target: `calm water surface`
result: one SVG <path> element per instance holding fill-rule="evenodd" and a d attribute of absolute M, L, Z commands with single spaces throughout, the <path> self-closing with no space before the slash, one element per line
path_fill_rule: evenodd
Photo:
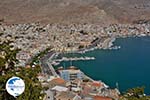
<path fill-rule="evenodd" d="M 132 38 L 118 39 L 115 41 L 115 45 L 121 46 L 121 49 L 117 50 L 97 50 L 83 54 L 68 54 L 64 56 L 68 56 L 74 57 L 79 56 L 92 56 L 96 58 L 96 60 L 92 61 L 74 61 L 72 62 L 73 65 L 78 67 L 79 68 L 85 73 L 92 78 L 96 80 L 101 80 L 103 81 L 111 87 L 116 87 L 116 81 L 119 85 L 119 87 L 120 91 L 124 91 L 128 89 L 129 88 L 140 86 L 144 86 L 146 87 L 146 91 L 144 91 L 148 94 L 150 94 L 150 37 L 143 37 L 139 38 L 135 37 L 137 38 Z M 71 63 L 69 62 L 63 62 L 59 65 L 62 65 L 66 67 L 70 65 Z"/>

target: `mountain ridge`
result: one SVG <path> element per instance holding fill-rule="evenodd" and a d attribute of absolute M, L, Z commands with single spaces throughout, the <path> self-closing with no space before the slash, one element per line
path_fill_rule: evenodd
<path fill-rule="evenodd" d="M 106 25 L 104 24 L 123 23 L 131 23 L 134 21 L 139 20 L 143 20 L 149 19 L 150 15 L 150 1 L 148 0 L 97 0 L 73 0 L 75 1 L 69 0 L 10 0 L 0 0 L 0 19 L 4 19 L 6 23 L 29 23 L 33 22 L 50 23 L 88 23 L 101 24 Z"/>

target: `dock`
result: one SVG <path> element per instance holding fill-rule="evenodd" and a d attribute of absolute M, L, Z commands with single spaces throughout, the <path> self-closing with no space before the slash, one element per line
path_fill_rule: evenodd
<path fill-rule="evenodd" d="M 51 64 L 57 66 L 55 65 L 59 65 L 61 63 L 59 62 L 66 61 L 84 61 L 91 60 L 95 60 L 95 57 L 72 57 L 74 58 L 70 57 L 72 58 L 68 57 L 70 58 L 64 57 L 60 58 L 62 59 L 57 59 L 52 61 Z"/>
<path fill-rule="evenodd" d="M 57 59 L 53 61 L 57 62 L 68 61 L 73 61 L 86 60 L 95 60 L 95 57 L 72 57 L 74 58 L 70 57 L 68 58 L 66 57 L 62 57 L 62 59 Z"/>

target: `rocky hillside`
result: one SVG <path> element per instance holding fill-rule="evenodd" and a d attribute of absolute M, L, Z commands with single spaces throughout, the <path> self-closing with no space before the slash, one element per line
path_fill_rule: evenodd
<path fill-rule="evenodd" d="M 0 0 L 0 18 L 1 22 L 3 20 L 8 23 L 23 23 L 38 22 L 38 21 L 42 23 L 79 23 L 95 23 L 103 25 L 105 24 L 116 23 L 126 23 L 131 22 L 142 19 L 149 19 L 150 17 L 150 0 Z"/>

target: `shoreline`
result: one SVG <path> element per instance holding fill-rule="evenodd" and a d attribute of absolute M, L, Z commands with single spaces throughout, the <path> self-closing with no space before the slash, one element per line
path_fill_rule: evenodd
<path fill-rule="evenodd" d="M 58 24 L 50 24 L 43 26 L 42 25 L 38 23 L 38 24 L 33 23 L 31 24 L 21 24 L 9 26 L 0 24 L 0 32 L 4 32 L 1 34 L 1 38 L 3 41 L 8 40 L 13 41 L 12 45 L 17 48 L 21 48 L 22 49 L 21 53 L 18 54 L 17 58 L 21 61 L 25 62 L 27 61 L 33 56 L 44 50 L 44 49 L 48 47 L 52 47 L 56 54 L 57 53 L 84 53 L 92 51 L 98 49 L 118 49 L 121 47 L 114 47 L 114 43 L 117 38 L 136 37 L 150 36 L 150 24 L 145 23 L 143 24 L 136 24 L 132 25 L 128 24 L 116 24 L 103 27 L 96 25 L 83 24 L 79 25 L 73 25 L 75 24 L 69 25 L 62 25 L 62 26 Z M 84 45 L 82 49 L 79 49 L 80 45 Z M 44 38 L 44 41 L 41 40 Z"/>
<path fill-rule="evenodd" d="M 136 37 L 140 38 L 141 37 L 150 37 L 150 35 L 133 35 L 129 36 L 121 37 L 116 37 L 112 39 L 108 39 L 109 42 L 107 42 L 108 46 L 107 44 L 105 48 L 97 46 L 90 48 L 86 49 L 85 47 L 85 49 L 81 49 L 80 51 L 80 49 L 76 51 L 71 52 L 67 53 L 69 52 L 64 52 L 61 54 L 72 54 L 73 53 L 82 54 L 96 50 L 117 50 L 121 48 L 121 46 L 115 46 L 114 43 L 116 40 L 117 39 L 130 38 L 134 37 L 132 38 Z"/>
<path fill-rule="evenodd" d="M 126 37 L 125 39 L 127 38 L 129 38 L 130 40 L 132 40 L 132 38 L 135 38 L 135 39 L 137 38 L 137 39 L 144 38 L 142 39 L 142 42 L 145 38 L 146 37 L 147 40 L 149 39 L 150 36 L 142 36 L 142 37 L 137 37 L 137 36 L 134 36 L 134 37 Z M 121 39 L 119 38 L 119 39 Z M 147 37 L 148 37 L 148 38 Z M 131 38 L 131 39 L 130 38 Z M 85 66 L 84 67 L 85 67 Z M 107 80 L 107 79 L 106 79 Z M 122 92 L 122 91 L 121 91 Z"/>
<path fill-rule="evenodd" d="M 144 37 L 150 37 L 148 36 L 130 36 L 128 37 L 123 37 L 125 38 L 129 38 L 132 37 L 130 38 L 134 37 L 132 38 L 137 37 L 139 38 Z M 107 48 L 111 50 L 114 45 L 115 44 L 112 42 L 115 42 L 117 40 L 115 39 L 114 38 L 111 42 L 113 45 L 111 45 L 111 48 Z M 85 74 L 86 77 L 90 80 L 94 81 L 95 80 L 89 77 L 89 76 Z M 92 51 L 86 51 L 88 52 L 83 52 L 85 53 L 90 52 Z M 116 39 L 120 39 L 122 38 L 122 37 L 118 38 Z M 61 63 L 60 61 L 59 64 Z M 117 49 L 119 49 L 118 47 Z M 105 48 L 104 50 L 106 50 Z M 65 54 L 67 54 L 66 52 Z M 98 49 L 99 51 L 99 48 Z M 73 51 L 73 53 L 74 53 L 74 52 Z M 77 53 L 78 53 L 78 52 L 77 51 Z M 70 53 L 69 52 L 69 54 L 70 54 Z M 79 52 L 79 54 L 80 54 L 80 53 Z M 62 62 L 63 62 L 63 61 L 62 60 Z M 84 73 L 84 72 L 83 71 L 83 73 Z"/>
<path fill-rule="evenodd" d="M 122 38 L 134 36 L 140 37 L 143 36 L 150 36 L 150 23 L 130 24 L 113 24 L 102 27 L 98 25 L 92 24 L 63 24 L 52 24 L 42 25 L 39 23 L 30 23 L 26 24 L 15 24 L 7 26 L 8 25 L 2 24 L 0 26 L 1 38 L 2 42 L 5 41 L 12 41 L 11 45 L 15 48 L 18 48 L 22 50 L 17 54 L 17 59 L 22 63 L 19 65 L 25 66 L 26 62 L 39 53 L 43 51 L 47 48 L 52 48 L 55 52 L 66 53 L 70 52 L 71 53 L 83 53 L 97 49 L 118 49 L 121 47 L 113 47 L 113 43 L 114 39 L 118 38 Z"/>

